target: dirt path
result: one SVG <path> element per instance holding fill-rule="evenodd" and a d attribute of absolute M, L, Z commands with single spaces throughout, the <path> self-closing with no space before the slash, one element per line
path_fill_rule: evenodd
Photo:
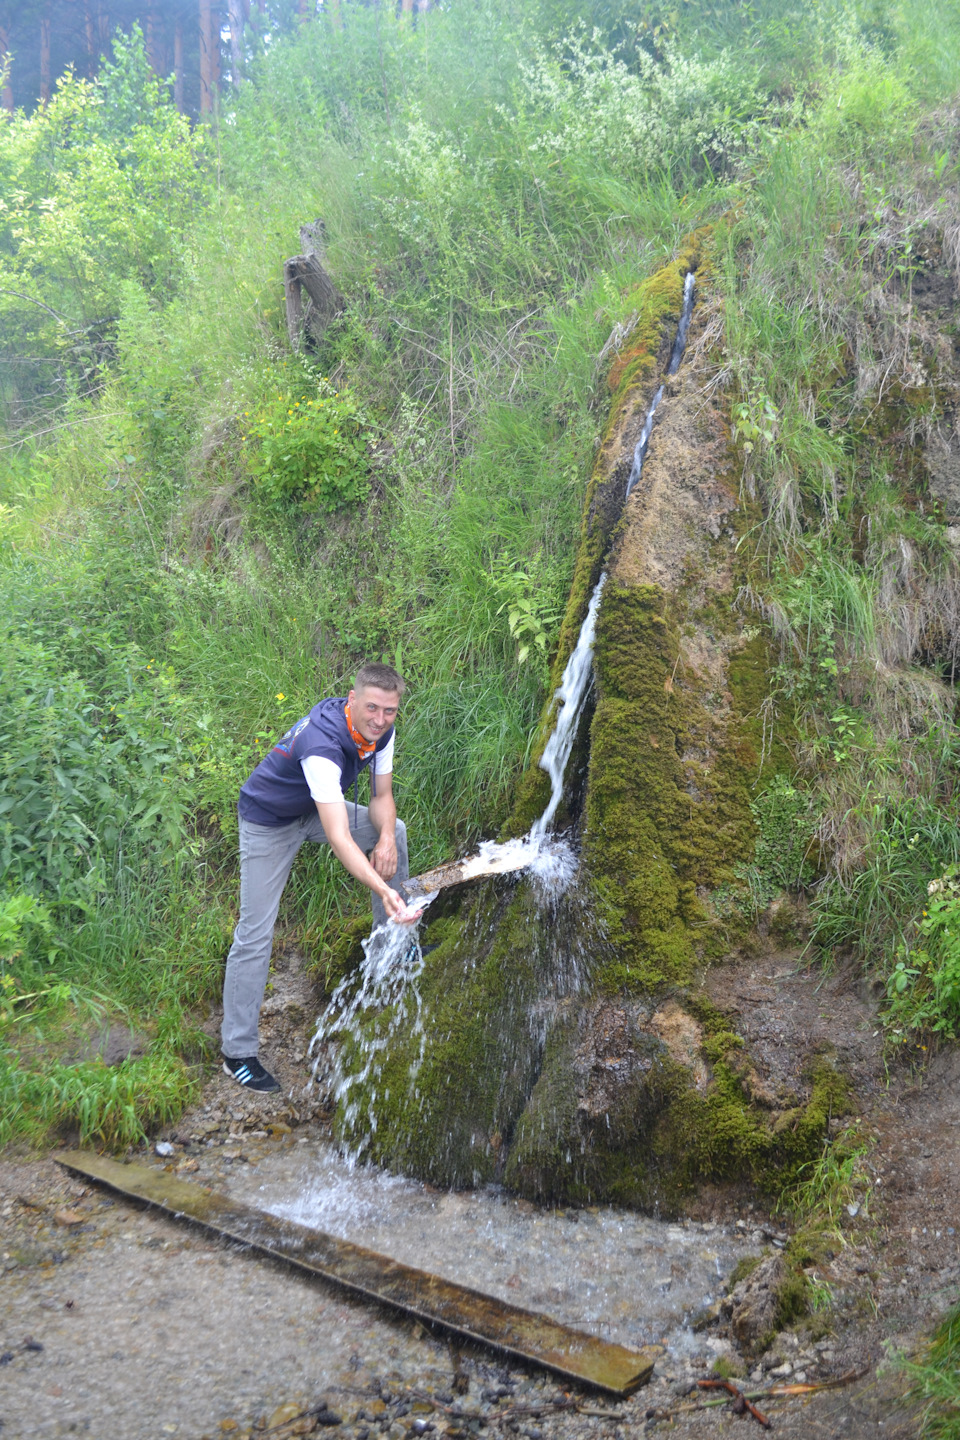
<path fill-rule="evenodd" d="M 368 1440 L 387 1434 L 521 1434 L 535 1440 L 662 1433 L 694 1437 L 760 1433 L 755 1421 L 717 1409 L 692 1414 L 690 1384 L 706 1370 L 659 1364 L 653 1383 L 624 1405 L 569 1396 L 547 1377 L 505 1366 L 481 1352 L 457 1352 L 410 1322 L 346 1299 L 319 1283 L 81 1184 L 61 1171 L 53 1158 L 8 1152 L 0 1161 L 0 1242 L 4 1297 L 0 1320 L 0 1438 L 85 1435 L 100 1440 L 262 1434 L 272 1418 L 276 1437 L 321 1431 Z M 910 1349 L 958 1296 L 960 1269 L 956 1182 L 960 1158 L 960 1052 L 953 1048 L 933 1058 L 921 1078 L 869 1084 L 871 1157 L 877 1180 L 875 1226 L 824 1266 L 818 1278 L 834 1291 L 829 1331 L 815 1340 L 803 1329 L 781 1338 L 782 1362 L 812 1381 L 864 1370 L 861 1381 L 800 1400 L 766 1402 L 776 1433 L 785 1437 L 915 1437 L 918 1420 L 897 1404 L 902 1382 L 893 1370 L 877 1372 L 889 1344 Z M 275 1152 L 324 1133 L 324 1114 L 301 1099 L 306 1033 L 317 1003 L 304 976 L 293 966 L 280 973 L 266 1019 L 266 1050 L 295 1099 L 253 1100 L 219 1074 L 206 1087 L 202 1103 L 172 1130 L 173 1156 L 160 1158 L 187 1178 L 226 1187 L 234 1165 L 269 1167 Z M 840 1013 L 871 1074 L 869 1002 L 815 992 L 818 1014 Z M 798 984 L 786 974 L 754 1002 L 782 1016 L 792 1009 L 776 988 Z M 715 1218 L 734 1224 L 738 1216 L 718 1198 Z M 798 1027 L 809 1023 L 806 1000 L 792 1004 Z M 753 1228 L 764 1221 L 757 1208 L 744 1209 L 742 1219 Z"/>

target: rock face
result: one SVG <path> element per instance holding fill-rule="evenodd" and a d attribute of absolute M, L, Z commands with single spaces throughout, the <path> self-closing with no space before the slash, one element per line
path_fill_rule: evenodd
<path fill-rule="evenodd" d="M 754 1353 L 763 1348 L 778 1328 L 781 1305 L 781 1291 L 791 1277 L 787 1263 L 782 1255 L 776 1254 L 765 1258 L 752 1274 L 736 1285 L 724 1307 L 730 1315 L 733 1334 L 744 1351 Z"/>
<path fill-rule="evenodd" d="M 707 383 L 716 368 L 705 354 L 718 315 L 710 293 L 708 237 L 696 237 L 679 258 L 640 286 L 632 300 L 639 321 L 611 368 L 612 414 L 586 495 L 580 544 L 550 695 L 560 678 L 601 571 L 607 572 L 595 643 L 595 706 L 584 719 L 567 773 L 568 791 L 556 827 L 569 827 L 581 842 L 578 889 L 544 911 L 529 881 L 491 881 L 426 931 L 434 945 L 421 982 L 426 1032 L 395 1041 L 378 1081 L 376 1129 L 359 1136 L 343 1114 L 338 1121 L 345 1138 L 367 1140 L 372 1158 L 446 1186 L 501 1179 L 532 1199 L 583 1202 L 607 1199 L 675 1213 L 702 1180 L 756 1181 L 815 1154 L 830 1117 L 844 1111 L 847 1087 L 829 1043 L 799 1057 L 794 1087 L 765 1087 L 730 1009 L 702 988 L 707 967 L 728 956 L 747 928 L 736 910 L 720 902 L 756 845 L 751 800 L 792 759 L 782 736 L 771 737 L 761 708 L 768 694 L 769 642 L 751 615 L 738 609 L 738 537 L 754 518 L 742 507 L 727 423 Z M 666 367 L 679 319 L 685 274 L 696 268 L 699 293 L 684 362 L 666 384 L 640 479 L 625 504 L 626 479 L 651 397 Z M 520 835 L 543 810 L 550 784 L 536 764 L 556 719 L 550 699 L 509 832 Z"/>

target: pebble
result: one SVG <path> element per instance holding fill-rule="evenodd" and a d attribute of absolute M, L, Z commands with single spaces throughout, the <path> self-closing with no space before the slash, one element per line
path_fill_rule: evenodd
<path fill-rule="evenodd" d="M 167 1141 L 158 1141 L 155 1146 L 155 1153 L 162 1158 L 167 1158 L 175 1155 L 175 1149 L 174 1145 Z"/>

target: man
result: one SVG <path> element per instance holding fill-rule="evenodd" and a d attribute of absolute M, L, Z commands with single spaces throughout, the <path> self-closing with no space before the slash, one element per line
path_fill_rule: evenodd
<path fill-rule="evenodd" d="M 328 844 L 347 871 L 371 889 L 375 928 L 388 920 L 410 924 L 419 917 L 388 882 L 401 883 L 409 876 L 406 829 L 397 817 L 392 788 L 394 724 L 406 682 L 392 666 L 366 662 L 358 672 L 348 696 L 323 700 L 281 738 L 242 786 L 239 801 L 241 908 L 224 976 L 222 1044 L 224 1070 L 248 1090 L 267 1093 L 281 1087 L 258 1060 L 258 1020 L 268 974 L 276 915 L 295 855 L 305 840 Z M 370 805 L 358 806 L 356 788 L 360 772 L 370 769 Z M 349 804 L 345 797 L 352 786 L 355 794 Z"/>

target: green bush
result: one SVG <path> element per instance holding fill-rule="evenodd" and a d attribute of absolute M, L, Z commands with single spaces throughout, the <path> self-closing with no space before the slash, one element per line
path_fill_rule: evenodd
<path fill-rule="evenodd" d="M 177 722 L 177 700 L 170 675 L 133 645 L 112 653 L 106 663 L 101 694 L 74 673 L 62 673 L 58 657 L 43 647 L 8 635 L 0 644 L 4 684 L 0 710 L 0 862 L 8 885 L 17 885 L 63 911 L 88 908 L 104 890 L 115 861 L 137 870 L 173 857 L 184 843 L 186 814 L 191 799 L 190 756 Z"/>
<path fill-rule="evenodd" d="M 298 501 L 304 509 L 329 512 L 361 503 L 369 493 L 369 468 L 365 439 L 365 422 L 357 402 L 348 389 L 337 390 L 324 380 L 320 380 L 313 395 L 302 389 L 278 389 L 254 411 L 245 411 L 242 418 L 247 465 L 258 490 L 272 502 Z"/>
<path fill-rule="evenodd" d="M 915 945 L 901 947 L 900 955 L 887 981 L 888 1010 L 886 1018 L 893 1038 L 908 1041 L 911 1032 L 921 1031 L 956 1039 L 960 1033 L 960 865 L 954 864 L 946 869 L 943 875 L 932 880 L 927 887 L 928 902 L 918 926 L 918 940 Z"/>

